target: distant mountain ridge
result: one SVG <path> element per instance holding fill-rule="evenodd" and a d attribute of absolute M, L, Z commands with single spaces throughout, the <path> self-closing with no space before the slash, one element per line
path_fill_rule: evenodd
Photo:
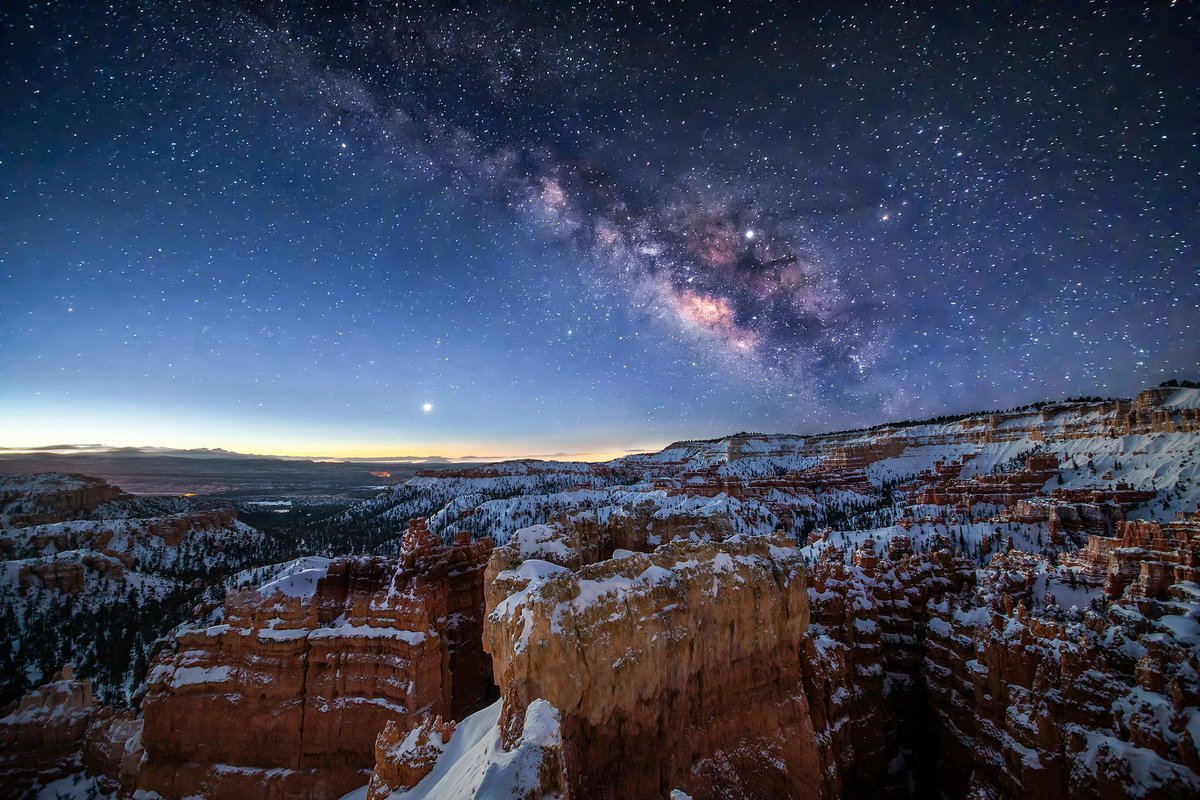
<path fill-rule="evenodd" d="M 58 455 L 65 456 L 98 455 L 126 457 L 161 457 L 165 456 L 197 459 L 218 458 L 263 459 L 286 461 L 338 461 L 368 463 L 412 462 L 417 463 L 451 463 L 457 460 L 475 461 L 485 457 L 468 456 L 458 459 L 441 456 L 418 456 L 402 455 L 373 458 L 318 456 L 297 456 L 243 453 L 222 448 L 175 448 L 155 446 L 113 446 L 101 444 L 56 444 L 52 445 L 22 448 L 0 447 L 0 459 L 33 455 Z"/>

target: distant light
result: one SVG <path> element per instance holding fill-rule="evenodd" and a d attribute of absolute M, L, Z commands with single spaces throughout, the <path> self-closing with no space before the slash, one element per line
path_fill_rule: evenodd
<path fill-rule="evenodd" d="M 433 409 L 433 405 L 429 402 L 423 403 L 422 410 L 425 413 L 430 413 Z"/>
<path fill-rule="evenodd" d="M 890 214 L 883 214 L 881 220 L 887 222 L 890 218 Z"/>
<path fill-rule="evenodd" d="M 744 238 L 747 240 L 751 240 L 755 237 L 756 233 L 753 229 L 747 229 L 744 234 Z"/>

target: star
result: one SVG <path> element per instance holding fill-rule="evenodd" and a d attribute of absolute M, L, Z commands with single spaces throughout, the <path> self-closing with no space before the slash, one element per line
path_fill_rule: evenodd
<path fill-rule="evenodd" d="M 1150 382 L 1191 375 L 1200 361 L 1194 252 L 1178 220 L 1196 181 L 1177 144 L 1194 135 L 1191 28 L 1168 4 L 1109 3 L 1078 17 L 1022 8 L 1000 15 L 971 5 L 949 26 L 937 4 L 901 3 L 905 12 L 789 4 L 729 4 L 693 26 L 683 11 L 650 9 L 561 17 L 552 4 L 448 14 L 436 4 L 367 3 L 352 15 L 339 4 L 224 2 L 145 5 L 145 24 L 129 26 L 119 3 L 90 3 L 77 15 L 55 14 L 53 4 L 21 4 L 9 67 L 11 121 L 0 132 L 23 156 L 0 159 L 0 295 L 15 312 L 0 316 L 0 444 L 57 442 L 63 418 L 97 419 L 97 406 L 111 410 L 99 441 L 157 422 L 163 442 L 298 452 L 332 426 L 354 441 L 383 438 L 404 453 L 409 400 L 435 390 L 473 399 L 438 413 L 437 432 L 470 451 L 479 440 L 563 443 L 587 432 L 618 446 L 747 430 L 807 432 L 1017 405 L 1052 395 L 1132 396 Z M 1072 41 L 1097 54 L 1097 70 L 1080 66 Z M 955 54 L 983 45 L 1004 59 L 962 59 Z M 194 406 L 209 409 L 185 430 L 176 420 Z M 857 32 L 887 22 L 886 45 Z M 414 410 L 432 426 L 435 403 L 417 399 Z M 126 52 L 146 53 L 137 70 L 126 70 Z M 716 63 L 711 31 L 724 31 Z M 176 82 L 197 92 L 163 92 Z"/>

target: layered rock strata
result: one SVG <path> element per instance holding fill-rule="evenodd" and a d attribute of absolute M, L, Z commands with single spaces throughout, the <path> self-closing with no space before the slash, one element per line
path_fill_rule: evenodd
<path fill-rule="evenodd" d="M 376 736 L 390 722 L 405 729 L 427 715 L 461 716 L 483 705 L 492 686 L 487 660 L 481 649 L 484 567 L 492 544 L 486 540 L 443 546 L 418 519 L 409 525 L 400 559 L 369 557 L 335 560 L 309 592 L 293 583 L 267 594 L 254 589 L 229 595 L 221 624 L 186 629 L 176 637 L 176 651 L 153 665 L 143 706 L 145 758 L 138 785 L 167 797 L 335 797 L 365 782 L 374 761 Z"/>
<path fill-rule="evenodd" d="M 514 796 L 729 797 L 1178 797 L 1196 794 L 1200 618 L 1196 521 L 1170 515 L 1197 505 L 1200 390 L 1161 386 L 1130 401 L 1071 401 L 1006 412 L 809 437 L 749 435 L 690 442 L 602 466 L 519 462 L 428 473 L 365 505 L 362 519 L 397 519 L 439 508 L 429 524 L 449 541 L 461 530 L 513 537 L 491 559 L 485 653 L 482 614 L 454 610 L 483 605 L 482 554 L 456 556 L 416 524 L 399 559 L 341 559 L 313 575 L 271 579 L 275 594 L 235 593 L 219 617 L 185 631 L 153 672 L 145 703 L 146 768 L 140 776 L 137 717 L 92 711 L 83 731 L 83 762 L 117 786 L 216 796 L 321 796 L 365 782 L 364 768 L 376 764 L 368 794 L 380 799 L 414 786 L 419 797 Z M 58 594 L 123 583 L 117 571 L 155 552 L 172 531 L 76 520 L 5 534 L 0 545 L 30 561 L 8 569 L 14 588 Z M 76 569 L 52 553 L 77 544 L 99 549 Z M 810 545 L 795 551 L 769 532 L 795 526 Z M 471 714 L 490 699 L 493 658 L 504 700 Z M 105 527 L 122 531 L 109 542 L 94 535 Z"/>
<path fill-rule="evenodd" d="M 120 560 L 131 568 L 139 551 L 155 548 L 178 548 L 188 539 L 226 537 L 239 526 L 233 509 L 215 509 L 133 520 L 124 519 L 68 522 L 9 529 L 0 535 L 0 557 L 13 558 L 81 550 L 91 550 Z M 251 530 L 242 526 L 241 531 Z"/>
<path fill-rule="evenodd" d="M 97 709 L 89 682 L 76 680 L 69 665 L 46 684 L 32 691 L 0 712 L 0 783 L 15 791 L 54 780 L 68 773 L 73 766 L 89 723 Z"/>
<path fill-rule="evenodd" d="M 1200 548 L 1200 523 L 1189 518 L 1165 525 L 1144 522 L 1120 523 L 1115 539 L 1094 536 L 1079 557 L 1054 568 L 1041 556 L 1016 552 L 996 555 L 973 590 L 935 604 L 926 642 L 925 669 L 939 733 L 943 788 L 950 796 L 1065 798 L 1172 798 L 1194 796 L 1200 789 L 1197 737 L 1200 732 L 1200 594 L 1195 578 Z M 1056 594 L 1082 602 L 1067 609 Z M 1097 560 L 1105 563 L 1103 584 L 1097 578 Z"/>
<path fill-rule="evenodd" d="M 786 538 L 737 536 L 720 542 L 687 539 L 671 541 L 646 554 L 618 549 L 611 559 L 585 565 L 563 539 L 542 539 L 538 550 L 546 559 L 521 557 L 522 537 L 495 552 L 488 569 L 486 646 L 493 659 L 504 702 L 499 726 L 506 746 L 519 741 L 529 706 L 541 699 L 561 714 L 564 790 L 566 797 L 659 797 L 680 786 L 697 798 L 732 796 L 823 797 L 823 755 L 811 746 L 815 736 L 799 657 L 808 623 L 808 605 L 802 558 Z"/>
<path fill-rule="evenodd" d="M 864 544 L 850 554 L 827 547 L 813 565 L 803 597 L 790 594 L 805 578 L 781 539 L 737 536 L 724 541 L 676 540 L 643 554 L 612 547 L 610 559 L 598 561 L 593 535 L 559 525 L 527 528 L 494 553 L 489 569 L 487 640 L 505 701 L 497 719 L 498 760 L 517 747 L 529 707 L 547 701 L 562 717 L 562 741 L 549 787 L 569 797 L 659 797 L 676 788 L 697 797 L 966 797 L 1171 798 L 1192 796 L 1200 787 L 1195 734 L 1200 730 L 1200 588 L 1200 522 L 1188 515 L 1172 523 L 1120 522 L 1113 538 L 1094 535 L 1078 554 L 1046 555 L 1001 548 L 982 571 L 945 541 L 918 555 L 906 535 Z M 443 740 L 420 728 L 390 735 L 392 788 L 411 786 L 436 765 Z M 797 635 L 777 626 L 798 603 L 811 623 Z M 707 699 L 707 693 L 739 698 L 734 710 Z M 769 562 L 775 588 L 756 570 Z"/>
<path fill-rule="evenodd" d="M 77 518 L 90 512 L 102 504 L 120 498 L 123 494 L 119 488 L 102 479 L 81 475 L 58 473 L 41 473 L 32 475 L 0 476 L 0 522 L 12 527 L 42 524 Z"/>

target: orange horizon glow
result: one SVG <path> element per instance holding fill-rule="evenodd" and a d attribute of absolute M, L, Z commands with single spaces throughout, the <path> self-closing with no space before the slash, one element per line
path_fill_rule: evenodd
<path fill-rule="evenodd" d="M 401 464 L 446 461 L 466 464 L 521 460 L 536 460 L 570 462 L 603 462 L 638 453 L 657 452 L 667 445 L 588 452 L 560 452 L 546 454 L 515 450 L 503 452 L 492 451 L 488 448 L 412 448 L 371 446 L 340 450 L 327 449 L 317 454 L 309 448 L 279 449 L 268 452 L 258 448 L 238 449 L 222 446 L 158 446 L 121 444 L 79 445 L 42 445 L 6 446 L 0 442 L 0 454 L 17 455 L 73 455 L 100 454 L 122 449 L 135 449 L 147 451 L 162 450 L 164 455 L 193 450 L 223 451 L 233 456 L 253 456 L 311 460 L 317 462 L 337 462 L 351 460 L 366 460 Z"/>
<path fill-rule="evenodd" d="M 579 452 L 559 451 L 549 454 L 535 452 L 534 449 L 513 449 L 509 447 L 481 445 L 477 447 L 448 445 L 442 447 L 420 446 L 409 447 L 372 445 L 316 448 L 288 448 L 271 452 L 231 450 L 236 453 L 332 461 L 350 459 L 371 459 L 383 461 L 399 459 L 441 459 L 470 462 L 490 462 L 523 459 L 600 462 L 639 452 L 657 452 L 662 446 L 645 449 L 627 449 L 583 450 Z"/>
<path fill-rule="evenodd" d="M 223 450 L 235 454 L 314 460 L 389 460 L 402 461 L 440 459 L 470 463 L 522 459 L 601 462 L 633 453 L 659 451 L 666 443 L 643 439 L 634 432 L 628 445 L 596 431 L 573 439 L 522 437 L 511 438 L 451 436 L 433 429 L 426 413 L 420 421 L 394 426 L 401 430 L 364 431 L 326 420 L 303 423 L 270 415 L 238 417 L 214 416 L 192 409 L 144 409 L 128 406 L 91 406 L 84 411 L 68 401 L 0 399 L 0 453 L 84 453 L 126 448 L 146 450 Z"/>

